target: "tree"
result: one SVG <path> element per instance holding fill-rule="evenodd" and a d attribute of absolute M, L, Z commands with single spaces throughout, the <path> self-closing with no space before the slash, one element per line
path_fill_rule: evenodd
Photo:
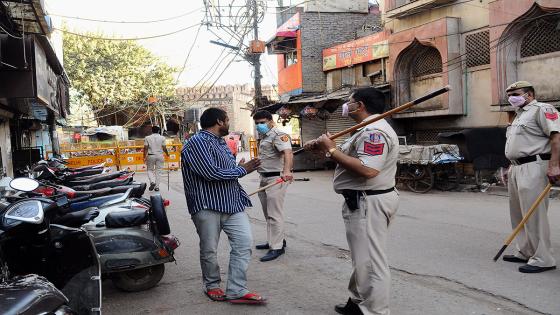
<path fill-rule="evenodd" d="M 79 102 L 86 102 L 90 104 L 99 122 L 118 123 L 117 115 L 125 117 L 135 117 L 138 113 L 162 116 L 166 115 L 164 102 L 157 107 L 147 104 L 147 97 L 154 96 L 159 100 L 167 100 L 174 99 L 175 93 L 175 84 L 173 75 L 176 70 L 163 62 L 148 50 L 134 41 L 112 41 L 94 38 L 103 36 L 91 34 L 86 37 L 66 33 L 64 37 L 64 65 L 73 87 L 77 92 L 75 100 Z"/>

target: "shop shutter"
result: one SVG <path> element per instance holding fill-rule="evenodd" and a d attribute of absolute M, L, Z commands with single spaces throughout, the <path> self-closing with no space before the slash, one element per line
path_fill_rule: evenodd
<path fill-rule="evenodd" d="M 329 133 L 334 134 L 343 130 L 351 127 L 356 124 L 351 118 L 342 116 L 342 106 L 339 106 L 336 111 L 332 113 L 326 121 L 326 128 Z M 349 134 L 335 140 L 338 145 L 342 143 L 351 135 Z"/>
<path fill-rule="evenodd" d="M 325 121 L 320 119 L 310 120 L 304 117 L 302 117 L 300 121 L 301 125 L 302 140 L 302 144 L 310 140 L 316 139 L 325 133 Z"/>

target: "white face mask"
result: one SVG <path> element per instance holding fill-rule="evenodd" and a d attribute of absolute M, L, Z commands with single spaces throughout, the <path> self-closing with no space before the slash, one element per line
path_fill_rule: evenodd
<path fill-rule="evenodd" d="M 514 107 L 519 108 L 517 107 L 522 107 L 526 102 L 525 95 L 527 95 L 527 93 L 524 94 L 519 96 L 510 96 L 508 99 L 509 103 Z"/>
<path fill-rule="evenodd" d="M 342 116 L 344 117 L 348 117 L 350 113 L 355 113 L 353 112 L 357 111 L 357 107 L 355 110 L 351 111 L 349 109 L 349 104 L 353 104 L 358 102 L 347 102 L 342 105 Z"/>

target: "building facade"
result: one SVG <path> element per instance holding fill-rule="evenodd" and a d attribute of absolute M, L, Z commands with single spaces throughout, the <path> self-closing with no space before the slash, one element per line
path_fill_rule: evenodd
<path fill-rule="evenodd" d="M 555 73 L 545 70 L 560 67 L 560 2 L 552 0 L 518 0 L 512 6 L 512 1 L 502 0 L 460 1 L 410 0 L 385 0 L 382 7 L 385 30 L 391 33 L 389 40 L 390 55 L 387 70 L 388 80 L 391 85 L 393 107 L 406 102 L 431 90 L 447 85 L 453 87 L 450 92 L 394 117 L 403 127 L 413 140 L 419 143 L 429 143 L 435 141 L 435 137 L 439 132 L 475 128 L 505 127 L 511 117 L 511 109 L 506 100 L 505 87 L 518 80 L 527 80 L 535 85 L 538 100 L 558 105 L 560 100 L 560 87 L 554 82 Z"/>
<path fill-rule="evenodd" d="M 20 170 L 42 158 L 47 151 L 58 151 L 58 143 L 55 129 L 57 124 L 63 124 L 68 113 L 68 88 L 69 82 L 61 62 L 62 57 L 55 52 L 56 42 L 62 38 L 53 35 L 51 19 L 45 12 L 41 1 L 34 0 L 20 3 L 12 2 L 0 2 L 0 148 L 1 154 L 0 167 L 2 175 L 14 176 L 14 171 Z"/>
<path fill-rule="evenodd" d="M 209 107 L 217 107 L 226 111 L 230 120 L 230 131 L 247 135 L 254 135 L 254 126 L 251 114 L 254 97 L 254 88 L 248 84 L 242 85 L 231 85 L 215 86 L 208 90 L 206 87 L 182 87 L 177 89 L 177 94 L 186 102 L 189 109 L 185 115 L 185 124 L 189 125 L 190 133 L 195 132 L 198 128 L 196 125 L 200 116 L 204 110 Z M 262 92 L 263 96 L 272 101 L 277 100 L 277 93 L 275 88 L 271 86 L 262 86 Z"/>

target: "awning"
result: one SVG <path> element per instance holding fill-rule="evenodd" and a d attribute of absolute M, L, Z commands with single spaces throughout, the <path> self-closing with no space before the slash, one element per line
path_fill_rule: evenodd
<path fill-rule="evenodd" d="M 294 29 L 294 31 L 278 31 L 276 34 L 276 38 L 295 38 L 297 37 L 297 33 Z"/>
<path fill-rule="evenodd" d="M 273 113 L 275 112 L 283 106 L 288 105 L 305 105 L 317 103 L 313 106 L 320 108 L 327 103 L 334 103 L 329 101 L 334 101 L 347 100 L 352 93 L 353 89 L 352 87 L 347 87 L 325 94 L 319 94 L 303 96 L 292 96 L 288 99 L 282 99 L 278 102 L 274 104 L 260 108 L 260 110 L 266 110 Z M 382 92 L 386 93 L 390 91 L 390 84 L 385 84 L 376 86 L 374 87 L 378 89 Z M 338 105 L 334 108 L 329 108 L 329 111 L 336 109 Z"/>

